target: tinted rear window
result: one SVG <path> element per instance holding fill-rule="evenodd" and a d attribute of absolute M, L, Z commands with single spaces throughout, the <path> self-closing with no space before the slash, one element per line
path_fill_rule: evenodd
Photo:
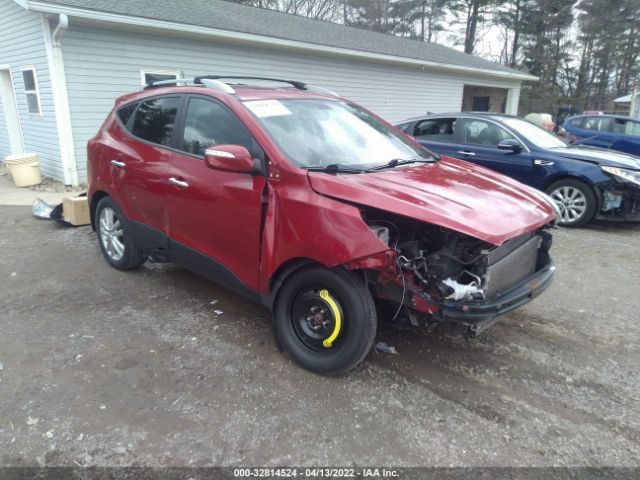
<path fill-rule="evenodd" d="M 142 102 L 136 112 L 132 129 L 132 133 L 136 136 L 144 140 L 161 145 L 170 145 L 175 125 L 175 121 L 180 100 L 180 97 L 161 97 Z"/>
<path fill-rule="evenodd" d="M 126 105 L 118 110 L 117 113 L 118 116 L 124 125 L 127 125 L 128 122 L 135 110 L 138 104 L 136 103 L 132 103 L 134 104 L 130 104 Z"/>

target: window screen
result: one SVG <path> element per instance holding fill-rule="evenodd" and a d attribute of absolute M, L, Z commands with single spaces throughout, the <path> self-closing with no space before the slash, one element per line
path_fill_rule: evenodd
<path fill-rule="evenodd" d="M 175 125 L 175 121 L 180 100 L 180 97 L 160 97 L 142 102 L 136 113 L 132 130 L 133 134 L 140 138 L 156 144 L 165 145 L 170 145 Z"/>
<path fill-rule="evenodd" d="M 186 152 L 200 156 L 204 156 L 204 152 L 209 146 L 225 144 L 231 144 L 242 145 L 252 152 L 252 138 L 245 128 L 235 116 L 218 103 L 198 98 L 191 98 L 186 116 L 183 140 L 180 148 Z"/>

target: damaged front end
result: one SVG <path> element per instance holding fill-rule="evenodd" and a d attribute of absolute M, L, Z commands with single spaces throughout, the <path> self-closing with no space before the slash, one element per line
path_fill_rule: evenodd
<path fill-rule="evenodd" d="M 398 305 L 396 317 L 402 310 L 413 325 L 419 325 L 418 316 L 425 316 L 429 322 L 454 321 L 466 327 L 468 337 L 475 337 L 498 320 L 503 315 L 525 304 L 538 295 L 551 283 L 555 268 L 549 255 L 552 239 L 547 226 L 515 237 L 498 246 L 452 230 L 395 216 L 378 211 L 367 211 L 362 214 L 369 227 L 390 249 L 384 256 L 363 260 L 347 267 L 365 269 L 376 297 Z"/>

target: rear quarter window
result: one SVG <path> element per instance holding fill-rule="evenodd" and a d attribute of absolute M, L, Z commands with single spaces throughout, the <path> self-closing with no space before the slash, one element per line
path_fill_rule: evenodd
<path fill-rule="evenodd" d="M 120 108 L 117 112 L 117 114 L 122 123 L 126 126 L 128 123 L 138 104 L 139 103 L 132 103 Z"/>

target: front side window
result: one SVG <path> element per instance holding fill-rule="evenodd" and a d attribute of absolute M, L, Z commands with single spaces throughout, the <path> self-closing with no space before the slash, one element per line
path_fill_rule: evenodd
<path fill-rule="evenodd" d="M 159 97 L 142 102 L 136 112 L 132 130 L 133 135 L 150 142 L 166 146 L 170 145 L 175 125 L 175 121 L 180 100 L 180 97 Z"/>
<path fill-rule="evenodd" d="M 415 145 L 406 138 L 356 106 L 332 100 L 296 99 L 298 100 L 267 100 L 245 101 L 244 104 L 262 125 L 288 159 L 297 166 L 304 168 L 321 168 L 333 164 L 362 167 L 372 167 L 385 164 L 392 160 L 413 159 L 420 157 L 432 158 L 429 152 Z"/>
<path fill-rule="evenodd" d="M 414 135 L 418 139 L 451 142 L 455 141 L 456 127 L 456 118 L 443 118 L 439 119 L 430 119 L 421 121 L 416 125 Z"/>
<path fill-rule="evenodd" d="M 22 70 L 22 74 L 25 94 L 28 111 L 30 114 L 41 115 L 41 107 L 38 87 L 35 70 L 34 68 L 29 68 Z"/>
<path fill-rule="evenodd" d="M 466 119 L 464 126 L 464 143 L 468 144 L 488 146 L 496 147 L 500 141 L 507 139 L 514 139 L 513 135 L 503 128 L 492 122 L 478 119 Z"/>
<path fill-rule="evenodd" d="M 527 121 L 517 118 L 506 118 L 503 122 L 513 131 L 522 138 L 539 148 L 549 149 L 566 147 L 568 145 L 545 130 Z"/>
<path fill-rule="evenodd" d="M 211 146 L 226 144 L 242 145 L 252 152 L 252 139 L 249 133 L 237 118 L 223 106 L 215 102 L 199 98 L 191 98 L 189 104 L 186 115 L 183 138 L 179 149 L 198 156 L 204 156 L 205 150 Z"/>

